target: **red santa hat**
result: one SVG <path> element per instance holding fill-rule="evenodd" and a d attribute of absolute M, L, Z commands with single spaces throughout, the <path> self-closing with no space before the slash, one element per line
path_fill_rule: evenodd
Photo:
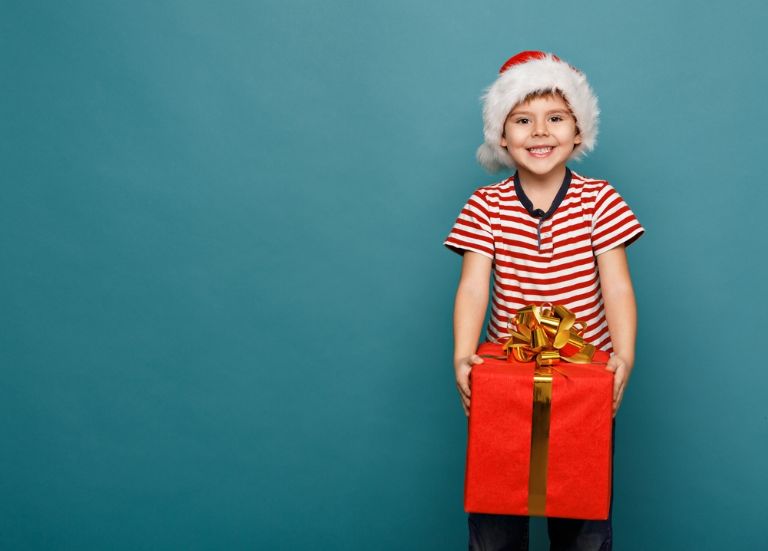
<path fill-rule="evenodd" d="M 569 158 L 575 160 L 580 158 L 595 147 L 598 132 L 599 112 L 597 99 L 584 74 L 553 54 L 539 51 L 523 51 L 510 58 L 501 67 L 496 81 L 486 89 L 482 97 L 483 105 L 484 143 L 477 149 L 477 158 L 481 165 L 491 172 L 495 172 L 504 168 L 516 168 L 507 150 L 500 145 L 504 124 L 510 111 L 531 93 L 546 90 L 559 90 L 563 95 L 570 106 L 583 142 L 577 146 Z"/>

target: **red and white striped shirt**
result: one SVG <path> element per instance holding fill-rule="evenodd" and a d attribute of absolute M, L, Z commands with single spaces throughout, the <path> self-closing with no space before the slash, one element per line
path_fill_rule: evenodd
<path fill-rule="evenodd" d="M 588 325 L 583 338 L 609 353 L 612 349 L 600 287 L 596 256 L 621 244 L 628 245 L 642 235 L 644 230 L 626 203 L 608 182 L 584 177 L 567 169 L 564 181 L 549 211 L 535 210 L 515 177 L 476 189 L 463 208 L 444 243 L 450 249 L 460 254 L 471 250 L 494 260 L 491 316 L 487 328 L 488 341 L 505 343 L 509 318 L 525 305 L 546 303 L 563 304 Z"/>

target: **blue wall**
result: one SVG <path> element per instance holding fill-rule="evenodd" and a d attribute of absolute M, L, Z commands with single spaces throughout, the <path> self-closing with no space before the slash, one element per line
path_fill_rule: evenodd
<path fill-rule="evenodd" d="M 466 549 L 466 519 L 461 508 L 466 425 L 453 382 L 451 313 L 461 261 L 440 244 L 473 189 L 501 178 L 485 174 L 472 158 L 481 138 L 479 95 L 508 56 L 522 49 L 548 49 L 585 70 L 600 97 L 603 116 L 598 150 L 573 169 L 614 183 L 648 230 L 629 252 L 641 313 L 637 364 L 616 426 L 615 541 L 619 550 L 764 549 L 768 438 L 764 337 L 766 258 L 764 223 L 768 67 L 764 34 L 768 13 L 762 2 L 549 2 L 307 2 L 272 0 L 257 2 L 4 2 L 0 11 L 1 324 L 0 329 L 0 547 L 4 549 Z M 546 549 L 544 523 L 536 519 L 532 549 Z"/>

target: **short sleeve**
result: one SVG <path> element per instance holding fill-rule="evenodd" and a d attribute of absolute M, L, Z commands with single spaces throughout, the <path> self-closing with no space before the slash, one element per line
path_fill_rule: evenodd
<path fill-rule="evenodd" d="M 494 259 L 494 238 L 491 223 L 490 210 L 486 196 L 479 188 L 472 194 L 460 213 L 443 244 L 451 250 L 459 254 L 463 255 L 465 251 L 472 251 Z"/>
<path fill-rule="evenodd" d="M 615 189 L 607 183 L 596 196 L 595 207 L 592 220 L 592 244 L 594 255 L 597 256 L 622 244 L 628 246 L 642 235 L 645 231 L 627 204 Z"/>

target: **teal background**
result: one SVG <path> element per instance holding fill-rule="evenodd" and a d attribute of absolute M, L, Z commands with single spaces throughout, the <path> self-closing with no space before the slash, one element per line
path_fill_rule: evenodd
<path fill-rule="evenodd" d="M 452 368 L 452 306 L 461 261 L 441 243 L 471 191 L 505 176 L 485 174 L 473 159 L 481 139 L 480 94 L 506 58 L 522 49 L 548 49 L 585 70 L 600 98 L 603 117 L 597 150 L 574 170 L 615 184 L 648 231 L 629 251 L 641 316 L 636 365 L 617 424 L 614 530 L 617 549 L 765 549 L 768 434 L 765 357 L 765 169 L 768 69 L 764 36 L 768 13 L 762 2 L 547 2 L 305 2 L 285 1 L 3 2 L 0 8 L 0 225 L 0 368 L 0 549 L 465 549 L 467 528 L 462 501 L 466 423 L 456 394 Z M 544 520 L 534 518 L 532 549 L 547 549 Z"/>

